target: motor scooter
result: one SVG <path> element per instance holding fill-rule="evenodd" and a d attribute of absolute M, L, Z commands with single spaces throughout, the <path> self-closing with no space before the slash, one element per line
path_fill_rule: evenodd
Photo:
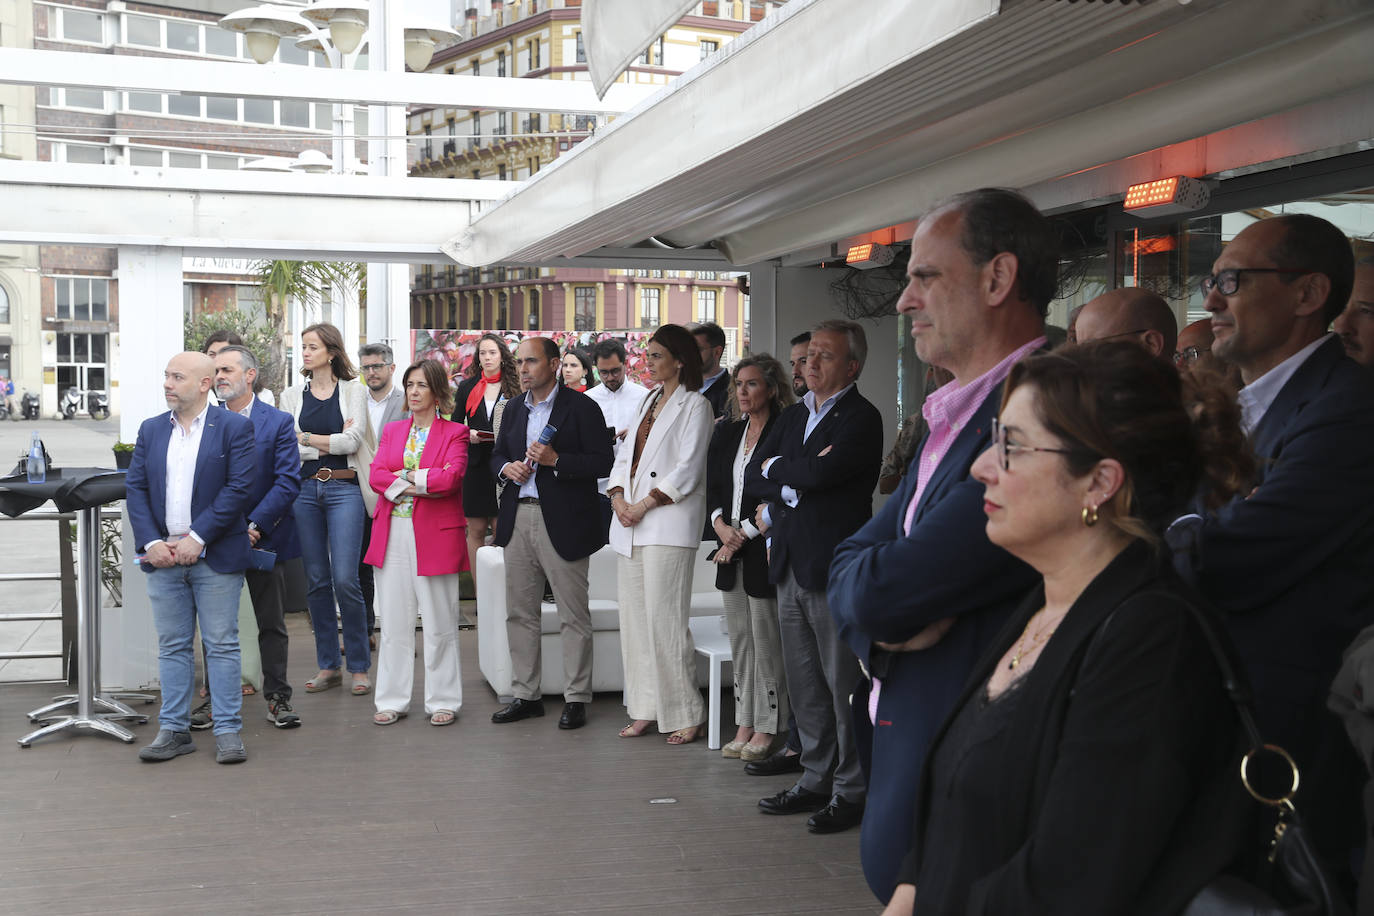
<path fill-rule="evenodd" d="M 73 419 L 78 411 L 83 408 L 83 400 L 85 409 L 93 419 L 102 420 L 109 417 L 108 396 L 102 391 L 84 391 L 76 386 L 71 386 L 67 390 L 60 407 L 60 411 L 65 419 Z"/>
<path fill-rule="evenodd" d="M 20 412 L 24 420 L 36 420 L 40 417 L 41 400 L 39 395 L 27 389 L 26 388 L 20 404 Z M 12 414 L 12 419 L 16 419 Z"/>

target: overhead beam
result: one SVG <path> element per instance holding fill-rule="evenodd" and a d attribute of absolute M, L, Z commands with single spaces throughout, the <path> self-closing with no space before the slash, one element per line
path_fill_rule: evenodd
<path fill-rule="evenodd" d="M 94 55 L 87 53 L 0 47 L 0 84 L 47 86 L 244 97 L 324 100 L 371 105 L 408 105 L 495 110 L 547 111 L 602 115 L 624 113 L 662 87 L 615 84 L 604 99 L 598 99 L 589 81 L 508 78 L 426 73 L 382 73 L 365 70 L 339 70 L 289 65 L 125 55 Z"/>

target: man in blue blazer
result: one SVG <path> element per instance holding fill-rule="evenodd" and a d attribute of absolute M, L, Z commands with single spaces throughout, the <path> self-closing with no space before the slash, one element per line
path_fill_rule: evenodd
<path fill-rule="evenodd" d="M 806 371 L 809 389 L 802 402 L 783 411 L 747 465 L 743 507 L 767 506 L 757 511 L 756 524 L 769 539 L 769 575 L 776 588 L 786 682 L 801 744 L 802 774 L 795 785 L 757 803 L 764 813 L 779 815 L 807 813 L 810 832 L 829 833 L 850 829 L 861 821 L 866 801 L 865 782 L 857 751 L 847 699 L 859 675 L 857 657 L 838 637 L 826 600 L 827 578 L 835 545 L 869 520 L 882 449 L 882 420 L 878 409 L 860 394 L 856 384 L 866 359 L 867 347 L 863 327 L 855 322 L 835 319 L 823 322 L 811 332 Z"/>
<path fill-rule="evenodd" d="M 508 640 L 512 659 L 512 702 L 492 715 L 493 723 L 505 724 L 544 714 L 540 683 L 541 661 L 541 601 L 545 576 L 551 584 L 558 609 L 567 687 L 559 729 L 578 729 L 586 723 L 585 704 L 592 700 L 592 631 L 588 595 L 589 556 L 606 543 L 608 531 L 602 523 L 597 479 L 609 476 L 614 459 L 612 439 L 599 406 L 586 395 L 564 387 L 559 380 L 561 357 L 557 344 L 546 337 L 522 340 L 515 355 L 524 395 L 507 403 L 491 461 L 492 474 L 507 481 L 500 502 L 493 544 L 505 548 Z M 541 432 L 550 425 L 556 429 L 550 442 L 540 443 Z"/>
<path fill-rule="evenodd" d="M 922 408 L 929 428 L 900 487 L 874 519 L 838 547 L 830 573 L 829 600 L 840 633 L 873 676 L 854 693 L 854 714 L 861 743 L 869 752 L 869 806 L 862 825 L 861 857 L 868 885 L 884 903 L 890 898 L 908 848 L 921 769 L 929 744 L 962 691 L 975 661 L 1034 582 L 1033 570 L 987 540 L 982 485 L 970 476 L 971 463 L 990 445 L 990 422 L 1000 410 L 1003 382 L 1016 360 L 1045 345 L 1043 316 L 1056 287 L 1057 253 L 1047 221 L 1027 200 L 1009 191 L 986 189 L 956 196 L 922 217 L 912 240 L 907 286 L 897 306 L 910 319 L 916 351 L 923 362 L 951 371 L 955 380 L 931 393 Z"/>
<path fill-rule="evenodd" d="M 1246 498 L 1236 499 L 1211 517 L 1185 516 L 1168 534 L 1178 569 L 1227 615 L 1229 627 L 1254 688 L 1256 717 L 1265 740 L 1286 747 L 1301 769 L 1301 787 L 1297 803 L 1319 849 L 1344 866 L 1349 850 L 1360 844 L 1359 760 L 1324 702 L 1345 648 L 1374 617 L 1374 387 L 1361 367 L 1345 355 L 1339 337 L 1326 331 L 1351 294 L 1354 268 L 1350 245 L 1338 228 L 1315 216 L 1291 214 L 1260 221 L 1243 230 L 1221 251 L 1203 285 L 1214 334 L 1213 355 L 1239 368 L 1245 387 L 1239 395 L 1243 424 L 1259 460 L 1258 485 Z"/>
<path fill-rule="evenodd" d="M 256 617 L 268 721 L 282 729 L 297 728 L 302 722 L 289 703 L 293 691 L 287 679 L 288 636 L 285 623 L 285 562 L 301 555 L 295 528 L 293 505 L 300 489 L 300 460 L 292 415 L 258 400 L 252 393 L 260 367 L 254 354 L 243 346 L 228 346 L 215 357 L 215 392 L 227 410 L 247 417 L 253 424 L 255 448 L 255 471 L 247 504 L 247 532 L 254 549 L 253 562 L 244 573 Z"/>
<path fill-rule="evenodd" d="M 194 674 L 193 635 L 198 621 L 206 650 L 206 665 L 211 688 L 218 763 L 237 763 L 247 759 L 241 736 L 241 668 L 237 629 L 238 604 L 251 549 L 245 517 L 254 471 L 254 431 L 250 420 L 208 403 L 214 362 L 204 354 L 189 352 L 172 357 L 164 373 L 164 394 L 170 411 L 145 421 L 140 428 L 127 476 L 127 509 L 136 544 L 141 552 L 159 645 L 159 672 L 163 698 L 156 740 L 139 751 L 140 760 L 162 762 L 195 750 L 188 727 Z"/>

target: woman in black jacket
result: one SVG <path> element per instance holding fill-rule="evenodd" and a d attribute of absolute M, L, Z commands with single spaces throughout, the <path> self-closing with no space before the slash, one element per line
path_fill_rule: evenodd
<path fill-rule="evenodd" d="M 1197 891 L 1236 857 L 1244 819 L 1236 815 L 1239 724 L 1201 627 L 1212 618 L 1174 574 L 1160 536 L 1203 482 L 1217 502 L 1244 488 L 1251 468 L 1234 403 L 1222 390 L 1185 389 L 1174 369 L 1133 343 L 1098 343 L 1028 358 L 1011 370 L 991 448 L 974 463 L 973 475 L 984 484 L 989 538 L 1039 571 L 1044 580 L 987 650 L 935 742 L 923 767 L 912 848 L 888 914 L 1162 914 L 1179 912 Z"/>
<path fill-rule="evenodd" d="M 496 482 L 490 467 L 494 436 L 493 419 L 497 406 L 521 393 L 514 359 L 502 336 L 488 332 L 479 338 L 473 359 L 455 393 L 453 420 L 465 424 L 469 429 L 468 464 L 462 488 L 468 555 L 472 564 L 472 576 L 476 574 L 476 551 L 485 544 L 488 528 L 494 525 L 498 511 Z"/>
<path fill-rule="evenodd" d="M 775 592 L 768 579 L 767 554 L 764 539 L 750 521 L 756 507 L 742 504 L 744 473 L 754 448 L 766 436 L 779 413 L 794 401 L 790 380 L 779 362 L 765 353 L 743 359 L 734 367 L 729 414 L 733 421 L 720 423 L 712 437 L 707 464 L 707 502 L 710 524 L 720 545 L 715 553 L 717 588 L 722 591 L 733 661 L 737 735 L 721 748 L 723 757 L 758 761 L 770 754 L 774 740 L 787 718 L 786 695 Z"/>

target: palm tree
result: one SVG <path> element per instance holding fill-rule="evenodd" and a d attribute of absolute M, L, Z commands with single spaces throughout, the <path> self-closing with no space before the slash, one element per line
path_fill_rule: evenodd
<path fill-rule="evenodd" d="M 292 299 L 307 305 L 319 305 L 330 290 L 358 289 L 359 306 L 365 305 L 365 265 L 357 262 L 263 260 L 256 267 L 258 281 L 263 290 L 267 320 L 272 333 L 272 351 L 266 363 L 278 368 L 279 378 L 266 380 L 266 384 L 276 390 L 284 387 L 286 370 L 285 349 L 287 308 Z"/>

